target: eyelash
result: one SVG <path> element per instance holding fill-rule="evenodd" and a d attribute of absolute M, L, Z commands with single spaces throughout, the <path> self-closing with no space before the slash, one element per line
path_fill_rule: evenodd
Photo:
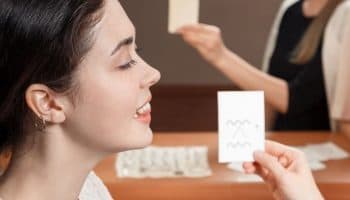
<path fill-rule="evenodd" d="M 137 61 L 133 59 L 132 58 L 129 62 L 123 65 L 119 66 L 119 69 L 124 70 L 125 70 L 131 67 L 136 64 L 137 64 Z"/>
<path fill-rule="evenodd" d="M 137 61 L 133 59 L 131 59 L 130 62 L 129 62 L 125 64 L 120 66 L 119 69 L 124 70 L 128 69 L 134 65 L 138 64 L 137 63 Z M 141 48 L 136 48 L 135 52 L 136 51 L 138 53 L 143 49 Z"/>

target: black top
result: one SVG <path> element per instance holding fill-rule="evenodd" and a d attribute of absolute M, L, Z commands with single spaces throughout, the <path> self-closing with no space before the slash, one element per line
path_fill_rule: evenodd
<path fill-rule="evenodd" d="M 285 12 L 280 25 L 275 49 L 270 60 L 269 73 L 270 74 L 285 80 L 288 82 L 289 92 L 289 102 L 287 114 L 278 113 L 274 129 L 277 130 L 329 130 L 330 128 L 326 95 L 323 75 L 321 54 L 322 45 L 321 43 L 314 58 L 308 63 L 300 65 L 294 64 L 289 61 L 292 53 L 298 43 L 312 20 L 312 18 L 305 17 L 302 10 L 302 0 L 293 5 Z"/>

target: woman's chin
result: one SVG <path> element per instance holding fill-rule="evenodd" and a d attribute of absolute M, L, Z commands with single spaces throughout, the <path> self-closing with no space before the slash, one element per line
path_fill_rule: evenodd
<path fill-rule="evenodd" d="M 129 141 L 127 146 L 123 146 L 125 147 L 120 150 L 119 148 L 119 152 L 124 151 L 139 149 L 141 149 L 147 147 L 152 144 L 153 138 L 153 133 L 150 127 L 146 130 L 142 131 L 142 132 L 139 137 L 133 139 L 133 141 Z"/>
<path fill-rule="evenodd" d="M 145 131 L 147 132 L 143 134 L 144 138 L 143 136 L 142 142 L 141 140 L 140 143 L 139 147 L 135 147 L 138 148 L 144 148 L 150 145 L 151 143 L 152 145 L 153 137 L 153 133 L 151 129 L 152 128 L 147 128 L 149 129 Z"/>

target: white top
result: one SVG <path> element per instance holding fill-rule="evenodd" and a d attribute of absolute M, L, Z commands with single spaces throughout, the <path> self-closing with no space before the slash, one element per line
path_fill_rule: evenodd
<path fill-rule="evenodd" d="M 350 0 L 344 0 L 336 9 L 326 27 L 324 36 L 322 57 L 324 78 L 329 112 L 329 117 L 332 131 L 336 131 L 335 120 L 350 121 L 350 41 Z M 277 14 L 270 33 L 265 52 L 262 69 L 266 72 L 268 71 L 269 63 L 270 60 L 275 47 L 279 28 L 283 15 L 288 8 L 300 0 L 284 0 Z"/>
<path fill-rule="evenodd" d="M 324 45 L 322 59 L 323 57 L 323 66 L 328 104 L 330 117 L 332 121 L 335 130 L 334 124 L 335 120 L 350 121 L 350 1 L 346 0 L 336 9 L 325 30 Z"/>
<path fill-rule="evenodd" d="M 113 200 L 113 199 L 105 186 L 100 178 L 92 171 L 88 176 L 86 179 L 80 194 L 79 196 L 79 200 Z M 1 198 L 0 196 L 0 200 L 4 200 Z"/>
<path fill-rule="evenodd" d="M 108 190 L 101 180 L 94 172 L 90 172 L 84 184 L 80 194 L 79 196 L 79 200 L 113 200 L 113 199 L 108 191 Z"/>

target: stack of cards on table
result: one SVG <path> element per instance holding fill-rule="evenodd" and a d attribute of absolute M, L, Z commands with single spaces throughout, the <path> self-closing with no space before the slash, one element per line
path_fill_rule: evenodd
<path fill-rule="evenodd" d="M 151 177 L 152 178 L 160 178 L 183 177 L 206 177 L 211 175 L 211 171 L 208 160 L 208 148 L 204 146 L 170 147 L 160 147 L 152 146 L 144 149 L 135 150 L 119 153 L 116 162 L 116 166 L 118 177 L 139 178 Z"/>
<path fill-rule="evenodd" d="M 253 152 L 257 150 L 264 150 L 265 136 L 265 125 L 264 102 L 264 93 L 261 91 L 224 91 L 222 92 L 218 92 L 218 114 L 219 136 L 219 162 L 222 163 L 235 162 L 254 161 L 253 156 Z"/>
<path fill-rule="evenodd" d="M 199 19 L 199 10 L 200 4 L 199 0 L 169 0 L 169 14 L 168 21 L 169 19 L 168 25 L 168 29 L 169 33 L 175 33 L 177 29 L 184 25 L 198 23 Z"/>

